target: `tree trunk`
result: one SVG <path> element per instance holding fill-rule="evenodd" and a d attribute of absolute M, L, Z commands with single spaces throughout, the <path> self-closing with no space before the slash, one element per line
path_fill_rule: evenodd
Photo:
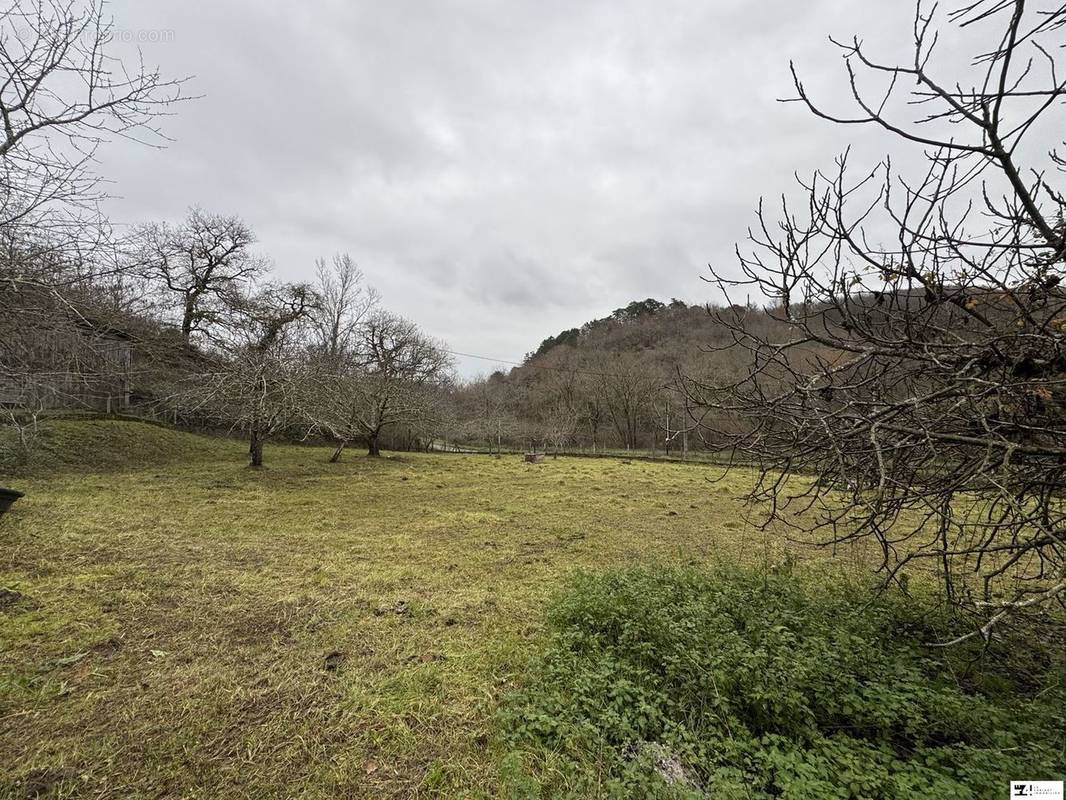
<path fill-rule="evenodd" d="M 261 467 L 263 463 L 263 449 L 264 441 L 262 436 L 257 429 L 253 429 L 250 433 L 249 446 L 249 467 Z"/>
<path fill-rule="evenodd" d="M 184 311 L 181 326 L 181 333 L 182 339 L 185 344 L 189 344 L 191 339 L 191 332 L 193 325 L 193 319 L 195 311 L 196 299 L 190 295 L 186 295 L 184 305 Z"/>
<path fill-rule="evenodd" d="M 375 457 L 380 456 L 380 451 L 378 438 L 378 434 L 374 434 L 368 438 L 368 455 Z"/>
<path fill-rule="evenodd" d="M 329 463 L 337 463 L 340 459 L 342 453 L 347 443 L 345 440 L 341 440 L 334 451 L 329 459 Z"/>

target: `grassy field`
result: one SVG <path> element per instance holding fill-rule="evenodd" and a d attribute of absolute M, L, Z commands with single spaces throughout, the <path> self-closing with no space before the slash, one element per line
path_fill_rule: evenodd
<path fill-rule="evenodd" d="M 0 523 L 0 796 L 332 797 L 495 796 L 498 792 L 492 721 L 499 696 L 511 686 L 543 624 L 545 598 L 574 570 L 629 564 L 779 563 L 786 544 L 751 527 L 743 498 L 743 474 L 716 482 L 720 472 L 706 466 L 564 458 L 528 466 L 518 457 L 401 454 L 326 464 L 327 449 L 270 445 L 265 470 L 245 469 L 241 442 L 196 437 L 133 422 L 53 422 L 37 472 L 16 482 L 27 495 Z"/>

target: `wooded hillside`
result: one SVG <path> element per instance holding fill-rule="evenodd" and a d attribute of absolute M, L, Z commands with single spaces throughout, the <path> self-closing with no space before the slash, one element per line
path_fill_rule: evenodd
<path fill-rule="evenodd" d="M 720 307 L 692 304 L 674 298 L 667 302 L 649 298 L 636 300 L 602 318 L 594 319 L 544 339 L 525 359 L 524 364 L 470 383 L 458 391 L 456 415 L 464 422 L 465 439 L 484 445 L 595 449 L 648 449 L 672 451 L 703 444 L 682 388 L 682 376 L 742 377 L 750 367 L 749 353 L 733 346 L 733 333 L 720 320 L 726 314 L 750 330 L 771 330 L 782 325 L 761 309 L 746 306 Z"/>

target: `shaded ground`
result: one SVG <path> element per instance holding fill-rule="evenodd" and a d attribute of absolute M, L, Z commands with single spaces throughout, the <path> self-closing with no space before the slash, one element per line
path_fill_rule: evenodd
<path fill-rule="evenodd" d="M 497 698 L 522 667 L 531 638 L 541 629 L 545 597 L 574 569 L 638 563 L 779 562 L 784 545 L 749 526 L 738 475 L 715 484 L 713 467 L 563 458 L 533 466 L 516 456 L 408 455 L 326 464 L 327 449 L 269 446 L 264 471 L 244 469 L 241 443 L 187 438 L 177 460 L 157 464 L 155 434 L 131 433 L 131 423 L 93 423 L 117 428 L 117 441 L 147 436 L 141 467 L 124 471 L 68 472 L 18 481 L 27 496 L 0 523 L 0 686 L 0 796 L 35 796 L 329 797 L 490 796 L 497 792 L 491 725 Z M 95 443 L 109 440 L 107 427 L 94 429 Z"/>

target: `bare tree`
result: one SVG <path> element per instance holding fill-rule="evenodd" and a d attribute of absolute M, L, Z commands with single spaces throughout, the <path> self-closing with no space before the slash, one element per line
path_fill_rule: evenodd
<path fill-rule="evenodd" d="M 317 259 L 315 288 L 319 298 L 319 307 L 312 319 L 313 331 L 313 345 L 318 353 L 333 367 L 339 366 L 347 353 L 351 352 L 357 338 L 360 326 L 378 303 L 379 297 L 375 289 L 366 285 L 364 275 L 348 253 L 338 253 L 328 262 L 324 259 Z"/>
<path fill-rule="evenodd" d="M 692 378 L 687 385 L 706 432 L 763 468 L 754 498 L 769 501 L 768 519 L 821 534 L 823 542 L 876 541 L 887 581 L 899 580 L 906 566 L 934 568 L 953 607 L 975 615 L 970 636 L 990 636 L 996 623 L 1066 597 L 1066 521 L 1063 494 L 1066 465 L 1066 296 L 1063 289 L 1066 201 L 1059 184 L 1066 162 L 1053 148 L 1040 157 L 1033 135 L 1062 136 L 1061 108 L 1066 86 L 1054 65 L 1066 19 L 1066 5 L 1032 9 L 1022 0 L 977 0 L 947 16 L 959 33 L 981 37 L 971 73 L 947 79 L 930 70 L 940 18 L 919 8 L 914 21 L 914 59 L 906 65 L 883 64 L 858 41 L 841 45 L 855 114 L 832 113 L 814 101 L 796 76 L 797 100 L 818 116 L 840 124 L 875 127 L 924 155 L 924 167 L 911 177 L 897 173 L 889 159 L 853 180 L 844 155 L 832 174 L 817 173 L 806 183 L 802 210 L 784 204 L 776 224 L 760 209 L 751 254 L 741 254 L 742 279 L 715 278 L 723 291 L 755 292 L 772 299 L 777 328 L 754 330 L 732 311 L 717 315 L 736 346 L 754 353 L 753 367 L 735 381 Z M 742 430 L 714 430 L 709 411 L 746 420 Z M 885 81 L 878 93 L 866 89 L 870 77 Z"/>
<path fill-rule="evenodd" d="M 262 467 L 264 444 L 281 431 L 298 425 L 305 420 L 312 375 L 301 330 L 317 305 L 317 299 L 310 287 L 286 284 L 266 287 L 234 304 L 225 325 L 230 344 L 225 356 L 214 356 L 204 369 L 188 377 L 182 390 L 172 398 L 177 408 L 187 415 L 197 415 L 246 433 L 249 444 L 249 466 Z"/>
<path fill-rule="evenodd" d="M 98 224 L 99 215 L 96 205 L 103 195 L 100 178 L 91 170 L 98 147 L 110 137 L 121 137 L 159 144 L 164 140 L 155 123 L 180 96 L 181 82 L 164 80 L 157 71 L 122 63 L 112 55 L 113 25 L 104 15 L 103 2 L 78 3 L 71 0 L 13 0 L 0 15 L 0 229 L 34 239 L 46 228 L 54 239 L 84 238 L 86 224 Z"/>
<path fill-rule="evenodd" d="M 577 373 L 565 364 L 545 371 L 531 392 L 530 400 L 533 429 L 536 438 L 546 446 L 552 446 L 556 455 L 564 447 L 572 442 L 578 428 L 580 400 L 579 395 L 580 385 Z"/>
<path fill-rule="evenodd" d="M 226 313 L 230 295 L 237 295 L 267 270 L 266 260 L 250 249 L 256 238 L 250 229 L 239 217 L 210 214 L 198 208 L 191 208 L 182 224 L 174 226 L 164 223 L 143 225 L 137 229 L 134 262 L 137 268 L 158 290 L 164 315 L 175 317 L 185 344 L 191 343 L 194 337 L 203 337 Z"/>
<path fill-rule="evenodd" d="M 604 362 L 606 370 L 598 374 L 597 379 L 600 396 L 608 417 L 613 424 L 622 444 L 627 450 L 639 446 L 639 436 L 645 416 L 655 392 L 663 382 L 656 371 L 634 354 L 621 353 Z"/>
<path fill-rule="evenodd" d="M 552 446 L 556 457 L 560 450 L 572 442 L 578 425 L 578 413 L 576 407 L 564 396 L 557 396 L 541 407 L 537 420 L 540 436 L 546 445 Z"/>
<path fill-rule="evenodd" d="M 579 420 L 583 422 L 587 430 L 592 451 L 596 452 L 600 442 L 600 432 L 607 422 L 607 413 L 602 394 L 599 389 L 599 377 L 593 373 L 595 362 L 590 360 L 582 362 L 582 371 L 576 374 L 576 389 L 575 393 L 578 406 Z"/>
<path fill-rule="evenodd" d="M 414 323 L 387 312 L 377 312 L 359 327 L 357 341 L 342 368 L 326 370 L 319 378 L 313 415 L 317 427 L 338 442 L 331 461 L 337 461 L 346 445 L 353 441 L 365 441 L 370 456 L 380 455 L 380 440 L 383 430 L 398 425 L 423 426 L 440 399 L 440 387 L 450 378 L 451 358 L 444 349 L 425 335 Z"/>
<path fill-rule="evenodd" d="M 501 371 L 489 376 L 472 381 L 463 387 L 460 393 L 461 413 L 464 420 L 465 437 L 470 440 L 487 445 L 489 452 L 500 452 L 503 442 L 512 440 L 517 428 L 516 409 L 517 405 L 514 388 Z"/>

